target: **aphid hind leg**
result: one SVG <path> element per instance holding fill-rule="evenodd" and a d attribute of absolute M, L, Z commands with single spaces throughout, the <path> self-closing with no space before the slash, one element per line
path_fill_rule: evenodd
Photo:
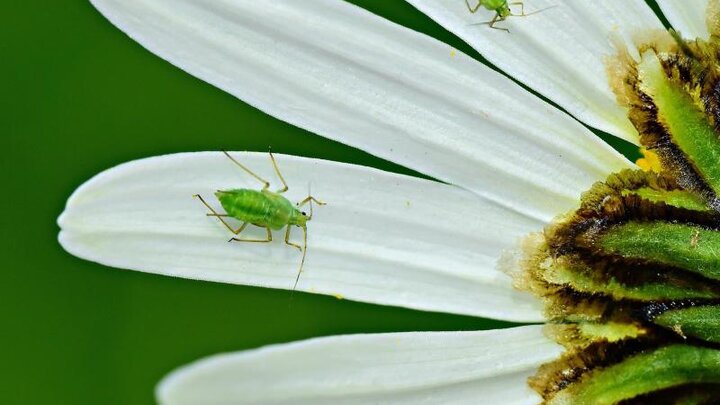
<path fill-rule="evenodd" d="M 213 216 L 218 218 L 226 228 L 232 232 L 237 235 L 247 226 L 246 222 L 237 229 L 233 229 L 231 225 L 226 222 L 223 218 L 229 216 L 226 214 L 221 214 L 216 212 L 198 193 L 192 196 L 199 199 L 211 212 L 205 215 L 209 216 Z"/>
<path fill-rule="evenodd" d="M 303 200 L 297 203 L 297 206 L 300 207 L 306 204 L 306 203 L 310 203 L 310 214 L 307 219 L 309 220 L 312 218 L 313 214 L 313 207 L 312 202 L 314 202 L 319 205 L 325 205 L 327 204 L 323 202 L 318 200 L 311 196 L 308 196 Z"/>
<path fill-rule="evenodd" d="M 287 192 L 288 188 L 287 184 L 280 171 L 276 161 L 272 152 L 269 152 L 270 158 L 275 171 L 279 179 L 283 185 L 283 187 L 282 188 L 277 190 L 276 193 L 282 193 Z"/>
<path fill-rule="evenodd" d="M 287 225 L 285 236 L 285 238 L 284 240 L 287 245 L 294 247 L 301 251 L 303 250 L 301 246 L 297 244 L 293 243 L 289 241 L 290 236 L 291 228 L 293 225 Z"/>
<path fill-rule="evenodd" d="M 482 1 L 478 0 L 476 5 L 473 7 L 470 5 L 469 0 L 465 0 L 466 5 L 470 13 L 476 13 L 482 5 Z"/>
<path fill-rule="evenodd" d="M 234 163 L 243 170 L 262 183 L 263 183 L 263 190 L 269 188 L 270 183 L 256 174 L 248 168 L 240 163 L 230 155 L 227 151 L 223 151 L 224 154 Z"/>
<path fill-rule="evenodd" d="M 237 242 L 244 242 L 263 243 L 267 243 L 272 241 L 273 240 L 272 235 L 270 228 L 265 227 L 267 234 L 267 238 L 265 239 L 248 239 L 238 238 L 234 237 L 228 240 L 228 242 L 236 241 Z M 240 231 L 245 228 L 248 224 L 246 221 L 241 227 Z"/>

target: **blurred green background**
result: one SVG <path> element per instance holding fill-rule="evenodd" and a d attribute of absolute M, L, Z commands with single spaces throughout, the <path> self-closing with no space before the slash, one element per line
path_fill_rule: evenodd
<path fill-rule="evenodd" d="M 317 336 L 347 333 L 428 330 L 469 330 L 502 327 L 510 324 L 481 319 L 376 306 L 299 293 L 288 306 L 288 292 L 184 280 L 110 268 L 72 257 L 58 246 L 56 220 L 71 192 L 94 174 L 128 160 L 173 152 L 230 149 L 275 152 L 350 162 L 408 174 L 413 172 L 283 123 L 194 78 L 149 53 L 107 22 L 87 1 L 30 1 L 0 3 L 0 36 L 2 96 L 0 100 L 0 139 L 3 155 L 0 166 L 4 191 L 1 233 L 3 279 L 0 285 L 0 300 L 2 363 L 0 367 L 0 403 L 10 404 L 153 404 L 153 385 L 172 369 L 207 355 Z M 402 1 L 367 0 L 356 3 L 398 23 L 436 37 L 481 60 L 474 51 Z M 634 157 L 635 149 L 618 141 L 612 142 Z"/>

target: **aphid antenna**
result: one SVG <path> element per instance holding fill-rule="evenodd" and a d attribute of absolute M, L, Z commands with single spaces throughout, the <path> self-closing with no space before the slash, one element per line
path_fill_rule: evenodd
<path fill-rule="evenodd" d="M 310 209 L 310 214 L 308 218 L 309 219 L 311 219 L 313 215 L 313 201 L 311 200 L 309 201 Z M 308 182 L 308 197 L 312 196 L 311 189 L 311 182 Z"/>
<path fill-rule="evenodd" d="M 297 273 L 293 288 L 291 293 L 291 297 L 295 290 L 299 281 L 300 276 L 302 272 L 306 256 L 307 248 L 307 228 L 308 227 L 305 226 L 301 227 L 303 230 L 303 251 L 300 266 Z"/>
<path fill-rule="evenodd" d="M 307 227 L 302 225 L 303 233 L 303 250 L 302 255 L 301 262 L 292 290 L 293 293 L 295 291 L 303 268 L 307 250 Z M 312 200 L 309 201 L 310 209 L 310 214 L 308 220 L 312 219 L 313 211 L 313 207 Z M 308 196 L 311 196 L 311 182 L 308 182 Z"/>
<path fill-rule="evenodd" d="M 511 13 L 510 16 L 519 17 L 524 17 L 540 13 L 553 8 L 557 7 L 557 5 L 553 5 L 542 8 L 528 13 L 525 13 L 523 7 L 523 3 L 521 2 L 516 2 L 514 3 L 510 3 L 511 5 L 515 5 L 520 4 L 521 6 L 521 12 L 522 13 L 518 14 Z"/>

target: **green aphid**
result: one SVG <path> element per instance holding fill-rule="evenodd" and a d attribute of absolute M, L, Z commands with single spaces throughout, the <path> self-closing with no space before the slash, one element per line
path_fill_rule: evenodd
<path fill-rule="evenodd" d="M 505 28 L 496 27 L 495 24 L 504 20 L 511 16 L 525 16 L 537 13 L 542 10 L 535 11 L 527 14 L 524 11 L 524 6 L 523 2 L 516 2 L 510 3 L 506 0 L 478 0 L 474 7 L 470 5 L 470 0 L 465 0 L 466 6 L 471 13 L 475 13 L 482 7 L 491 11 L 495 11 L 495 16 L 489 21 L 481 23 L 479 24 L 487 24 L 490 28 L 497 29 L 509 32 L 509 30 Z M 510 8 L 510 5 L 516 5 L 520 6 L 521 14 L 513 14 Z"/>
<path fill-rule="evenodd" d="M 286 198 L 282 194 L 287 191 L 288 187 L 278 168 L 274 156 L 270 152 L 270 157 L 275 171 L 283 186 L 275 192 L 269 190 L 270 183 L 259 176 L 230 156 L 227 152 L 223 151 L 226 156 L 239 167 L 262 183 L 262 190 L 241 189 L 218 190 L 215 194 L 226 213 L 222 214 L 217 212 L 198 194 L 192 196 L 199 199 L 211 212 L 206 215 L 217 217 L 225 227 L 235 235 L 228 242 L 243 242 L 266 243 L 273 241 L 272 230 L 279 230 L 286 227 L 284 242 L 288 245 L 296 248 L 302 252 L 302 256 L 299 268 L 293 288 L 295 290 L 304 264 L 307 248 L 307 221 L 311 220 L 313 212 L 312 203 L 323 205 L 326 204 L 309 195 L 301 201 L 294 205 Z M 240 233 L 250 224 L 266 229 L 267 235 L 266 239 L 249 239 L 239 237 Z M 303 246 L 290 242 L 290 233 L 292 225 L 303 229 Z M 242 221 L 242 225 L 235 230 L 223 217 L 229 217 Z M 310 208 L 309 215 L 298 209 L 309 202 Z"/>

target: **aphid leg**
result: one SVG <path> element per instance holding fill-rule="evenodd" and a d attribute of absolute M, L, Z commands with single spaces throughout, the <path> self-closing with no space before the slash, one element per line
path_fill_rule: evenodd
<path fill-rule="evenodd" d="M 315 198 L 311 196 L 308 196 L 297 204 L 298 206 L 302 206 L 310 201 L 314 202 L 319 205 L 326 205 L 326 203 L 318 200 Z"/>
<path fill-rule="evenodd" d="M 269 151 L 270 158 L 272 162 L 275 171 L 283 186 L 282 188 L 277 190 L 276 193 L 283 193 L 288 190 L 288 187 L 285 180 L 281 174 L 273 154 Z"/>
<path fill-rule="evenodd" d="M 469 0 L 465 0 L 466 5 L 470 13 L 474 13 L 478 11 L 478 9 L 482 6 L 482 2 L 479 0 L 478 1 L 474 8 L 470 5 Z"/>
<path fill-rule="evenodd" d="M 192 196 L 199 199 L 211 212 L 206 215 L 208 216 L 213 216 L 218 218 L 226 228 L 232 232 L 237 235 L 247 226 L 246 222 L 237 229 L 233 229 L 222 217 L 227 217 L 227 214 L 221 214 L 216 212 L 198 193 Z"/>
<path fill-rule="evenodd" d="M 528 14 L 525 14 L 524 9 L 524 3 L 519 1 L 517 2 L 513 2 L 508 4 L 511 5 L 519 5 L 521 9 L 521 13 L 519 14 L 511 14 L 514 16 L 525 16 Z"/>
<path fill-rule="evenodd" d="M 289 241 L 290 236 L 291 228 L 293 225 L 288 224 L 286 229 L 285 238 L 285 242 L 286 244 L 296 248 L 301 251 L 302 251 L 302 247 L 300 245 L 293 243 Z"/>
<path fill-rule="evenodd" d="M 491 21 L 486 22 L 481 24 L 488 24 L 490 28 L 505 31 L 509 33 L 509 29 L 505 28 L 497 27 L 494 25 L 497 23 L 505 20 L 506 18 L 505 17 L 501 17 L 500 14 L 496 14 Z"/>
<path fill-rule="evenodd" d="M 303 251 L 300 265 L 296 278 L 292 291 L 295 291 L 301 274 L 303 269 L 305 259 L 307 250 L 307 228 L 304 226 L 300 228 L 304 229 L 303 230 L 303 239 L 304 243 L 302 251 Z"/>
<path fill-rule="evenodd" d="M 272 234 L 270 228 L 265 228 L 267 232 L 267 238 L 265 239 L 248 239 L 236 238 L 234 237 L 227 241 L 230 242 L 234 241 L 241 242 L 249 242 L 264 243 L 271 242 L 272 240 Z M 241 227 L 240 231 L 246 227 L 248 223 L 246 221 Z"/>
<path fill-rule="evenodd" d="M 309 220 L 312 218 L 313 214 L 313 207 L 312 202 L 314 202 L 319 205 L 326 205 L 326 203 L 320 201 L 311 196 L 308 196 L 303 200 L 297 203 L 297 206 L 300 207 L 304 205 L 309 202 L 310 204 L 310 214 L 307 219 Z"/>
<path fill-rule="evenodd" d="M 255 178 L 262 183 L 263 183 L 263 190 L 267 189 L 270 185 L 269 182 L 265 180 L 240 163 L 235 159 L 231 156 L 229 154 L 226 150 L 222 152 L 234 163 L 246 172 Z"/>

